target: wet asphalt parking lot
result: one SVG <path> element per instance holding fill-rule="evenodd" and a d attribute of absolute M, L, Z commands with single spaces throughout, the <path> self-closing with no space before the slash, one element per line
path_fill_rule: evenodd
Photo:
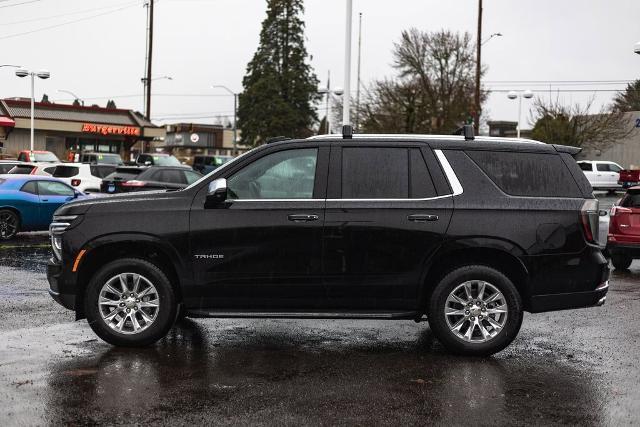
<path fill-rule="evenodd" d="M 640 419 L 640 261 L 635 261 L 629 271 L 614 271 L 607 302 L 603 307 L 532 315 L 526 314 L 519 336 L 508 349 L 489 358 L 469 358 L 448 355 L 432 335 L 427 324 L 408 321 L 227 320 L 204 319 L 187 320 L 175 326 L 168 337 L 148 349 L 118 349 L 98 340 L 84 321 L 73 322 L 73 315 L 53 302 L 47 293 L 45 266 L 49 253 L 46 233 L 20 235 L 17 240 L 0 244 L 0 421 L 1 425 L 168 424 L 261 424 L 265 425 L 344 424 L 554 425 L 639 425 Z M 605 198 L 601 206 L 609 205 L 613 198 Z"/>

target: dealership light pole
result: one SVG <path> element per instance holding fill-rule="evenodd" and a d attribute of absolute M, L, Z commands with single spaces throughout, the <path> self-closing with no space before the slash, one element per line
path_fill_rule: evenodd
<path fill-rule="evenodd" d="M 520 138 L 520 126 L 521 116 L 522 98 L 530 99 L 533 97 L 533 93 L 529 90 L 526 90 L 520 93 L 514 91 L 510 91 L 507 96 L 510 100 L 519 99 L 518 106 L 518 111 L 517 132 L 517 138 Z"/>
<path fill-rule="evenodd" d="M 220 88 L 226 91 L 233 96 L 234 100 L 234 109 L 233 132 L 233 155 L 236 156 L 237 154 L 237 123 L 236 125 L 237 119 L 237 102 L 238 94 L 233 91 L 227 87 L 223 85 L 212 85 L 211 87 L 212 89 L 216 88 Z"/>
<path fill-rule="evenodd" d="M 636 54 L 640 54 L 640 41 L 636 43 L 634 47 L 634 51 Z"/>
<path fill-rule="evenodd" d="M 21 77 L 21 78 L 29 76 L 31 77 L 31 98 L 30 127 L 30 150 L 33 151 L 34 149 L 34 122 L 35 108 L 34 104 L 35 102 L 34 98 L 35 78 L 36 76 L 42 79 L 48 79 L 50 76 L 50 72 L 45 70 L 41 70 L 37 72 L 30 71 L 25 69 L 19 69 L 15 72 L 16 76 Z"/>

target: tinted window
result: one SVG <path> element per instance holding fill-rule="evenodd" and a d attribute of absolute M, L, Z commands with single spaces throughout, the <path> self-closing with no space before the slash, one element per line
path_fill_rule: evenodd
<path fill-rule="evenodd" d="M 423 198 L 434 197 L 437 195 L 436 190 L 422 154 L 419 149 L 410 149 L 410 198 Z"/>
<path fill-rule="evenodd" d="M 409 198 L 408 149 L 404 148 L 353 148 L 349 147 L 342 150 L 342 198 L 349 199 L 382 198 Z"/>
<path fill-rule="evenodd" d="M 158 181 L 177 184 L 186 184 L 184 176 L 182 171 L 170 169 L 165 170 L 158 171 L 160 172 Z"/>
<path fill-rule="evenodd" d="M 596 166 L 598 171 L 607 172 L 618 172 L 622 169 L 616 165 L 612 164 L 604 163 L 597 163 Z"/>
<path fill-rule="evenodd" d="M 110 180 L 128 180 L 133 179 L 140 175 L 142 171 L 148 170 L 148 169 L 133 167 L 123 167 L 121 168 L 116 168 L 115 172 L 109 174 L 103 179 Z"/>
<path fill-rule="evenodd" d="M 18 160 L 21 161 L 28 161 L 26 154 L 27 153 L 20 153 L 18 157 Z"/>
<path fill-rule="evenodd" d="M 181 164 L 179 160 L 173 156 L 152 156 L 153 162 L 152 160 L 153 165 L 160 166 L 181 166 Z"/>
<path fill-rule="evenodd" d="M 113 166 L 95 165 L 91 165 L 90 167 L 90 171 L 91 175 L 92 175 L 99 178 L 103 178 L 114 172 L 116 168 Z"/>
<path fill-rule="evenodd" d="M 592 168 L 592 164 L 590 163 L 578 163 L 579 167 L 584 171 L 589 171 L 590 173 L 593 169 Z"/>
<path fill-rule="evenodd" d="M 22 186 L 21 191 L 32 194 L 37 194 L 37 190 L 36 183 L 35 181 L 29 181 Z"/>
<path fill-rule="evenodd" d="M 30 174 L 35 168 L 35 166 L 25 165 L 18 165 L 11 169 L 8 173 L 11 174 Z"/>
<path fill-rule="evenodd" d="M 11 163 L 4 164 L 0 163 L 0 174 L 8 173 L 13 167 L 14 169 L 15 164 L 11 164 Z"/>
<path fill-rule="evenodd" d="M 522 196 L 543 197 L 582 197 L 576 183 L 562 160 L 558 155 L 542 153 L 508 152 L 470 151 L 466 153 L 474 160 L 493 182 L 507 194 Z"/>
<path fill-rule="evenodd" d="M 188 171 L 184 171 L 184 172 L 186 179 L 187 184 L 189 184 L 189 185 L 196 181 L 202 177 L 202 175 L 191 171 L 186 170 Z"/>
<path fill-rule="evenodd" d="M 54 196 L 73 196 L 75 192 L 71 188 L 64 184 L 60 182 L 46 181 L 38 181 L 38 191 L 41 196 L 49 195 Z"/>
<path fill-rule="evenodd" d="M 640 207 L 640 191 L 636 190 L 629 190 L 625 195 L 620 202 L 620 206 L 625 207 L 631 208 L 631 207 L 635 208 Z"/>
<path fill-rule="evenodd" d="M 282 151 L 264 156 L 244 168 L 228 179 L 229 197 L 237 199 L 309 199 L 313 197 L 317 156 L 317 149 L 299 149 Z"/>
<path fill-rule="evenodd" d="M 79 167 L 69 166 L 56 166 L 51 173 L 46 168 L 45 170 L 53 176 L 59 178 L 69 178 L 78 175 L 79 171 Z"/>

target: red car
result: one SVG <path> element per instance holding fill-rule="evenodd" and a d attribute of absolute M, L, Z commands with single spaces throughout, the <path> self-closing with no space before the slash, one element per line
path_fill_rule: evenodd
<path fill-rule="evenodd" d="M 607 248 L 611 256 L 612 262 L 616 269 L 627 269 L 630 265 L 633 259 L 640 259 L 640 186 L 635 186 L 628 189 L 626 193 L 619 203 L 611 208 L 610 216 L 609 229 L 607 240 Z"/>
<path fill-rule="evenodd" d="M 53 153 L 49 151 L 36 150 L 32 151 L 28 150 L 19 151 L 18 160 L 24 162 L 40 162 L 59 163 L 60 161 L 57 156 Z"/>

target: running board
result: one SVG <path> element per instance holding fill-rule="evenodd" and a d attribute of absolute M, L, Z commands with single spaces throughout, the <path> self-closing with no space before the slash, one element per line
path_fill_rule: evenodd
<path fill-rule="evenodd" d="M 307 312 L 303 311 L 297 312 L 255 311 L 207 310 L 208 309 L 191 309 L 187 311 L 187 317 L 202 318 L 263 318 L 286 319 L 418 319 L 422 317 L 422 313 L 415 311 L 377 312 L 319 312 L 313 311 Z"/>

